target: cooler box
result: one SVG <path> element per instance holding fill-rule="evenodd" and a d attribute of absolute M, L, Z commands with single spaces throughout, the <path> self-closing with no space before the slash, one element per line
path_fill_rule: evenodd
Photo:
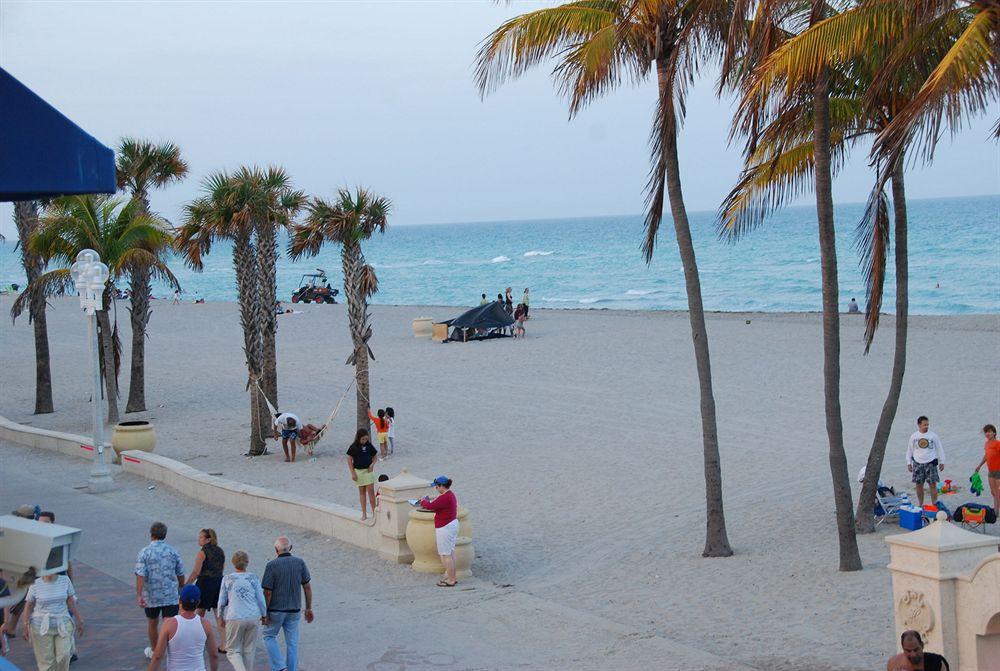
<path fill-rule="evenodd" d="M 899 510 L 899 526 L 906 529 L 913 530 L 920 530 L 923 526 L 923 510 L 914 506 L 902 507 Z"/>

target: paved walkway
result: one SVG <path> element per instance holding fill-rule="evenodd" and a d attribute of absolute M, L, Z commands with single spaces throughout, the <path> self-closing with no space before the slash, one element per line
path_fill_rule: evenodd
<path fill-rule="evenodd" d="M 197 550 L 195 540 L 200 527 L 216 528 L 228 554 L 239 547 L 249 550 L 252 570 L 260 574 L 277 535 L 290 534 L 294 553 L 306 559 L 313 577 L 316 623 L 302 626 L 300 671 L 437 671 L 571 668 L 575 670 L 675 668 L 693 671 L 751 671 L 746 667 L 664 637 L 536 596 L 521 587 L 474 579 L 463 581 L 457 590 L 434 588 L 435 577 L 415 573 L 407 567 L 390 564 L 365 551 L 317 534 L 191 502 L 173 491 L 128 474 L 116 473 L 116 491 L 101 495 L 86 494 L 87 463 L 60 455 L 0 442 L 0 510 L 10 510 L 23 503 L 37 503 L 57 513 L 58 522 L 84 530 L 78 556 L 81 607 L 88 624 L 73 671 L 122 671 L 146 668 L 141 652 L 146 643 L 143 613 L 134 603 L 134 562 L 137 551 L 148 542 L 149 524 L 158 519 L 168 523 L 168 540 L 180 553 L 188 570 Z M 35 668 L 26 644 L 16 641 L 12 659 L 26 670 Z M 257 669 L 266 669 L 263 649 L 258 652 Z M 232 668 L 224 660 L 219 669 Z"/>

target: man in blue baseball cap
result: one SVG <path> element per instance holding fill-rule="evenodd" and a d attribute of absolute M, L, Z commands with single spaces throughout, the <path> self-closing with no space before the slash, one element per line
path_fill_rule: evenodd
<path fill-rule="evenodd" d="M 197 585 L 189 584 L 180 589 L 179 596 L 180 614 L 166 620 L 160 630 L 159 638 L 148 671 L 156 671 L 162 659 L 169 654 L 166 671 L 206 671 L 204 660 L 206 651 L 211 671 L 218 671 L 217 648 L 212 627 L 209 621 L 197 615 L 196 610 L 200 603 L 201 592 Z"/>

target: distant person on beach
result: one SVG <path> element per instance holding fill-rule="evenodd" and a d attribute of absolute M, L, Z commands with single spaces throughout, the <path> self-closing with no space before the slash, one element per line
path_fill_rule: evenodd
<path fill-rule="evenodd" d="M 419 503 L 423 509 L 434 512 L 434 521 L 437 549 L 445 570 L 445 576 L 435 584 L 440 587 L 454 587 L 457 583 L 454 556 L 454 551 L 458 536 L 459 522 L 457 516 L 457 500 L 454 493 L 450 491 L 452 480 L 445 476 L 439 476 L 432 482 L 439 495 L 433 501 L 426 497 Z"/>
<path fill-rule="evenodd" d="M 950 666 L 943 656 L 934 653 L 924 652 L 924 646 L 921 635 L 916 630 L 907 630 L 901 634 L 901 647 L 903 652 L 890 658 L 887 664 L 887 671 L 950 671 Z"/>
<path fill-rule="evenodd" d="M 367 429 L 362 428 L 357 431 L 355 439 L 346 452 L 350 475 L 358 488 L 361 507 L 361 521 L 367 520 L 367 505 L 369 502 L 374 514 L 376 502 L 374 487 L 375 478 L 374 473 L 374 465 L 376 461 L 377 453 L 370 440 L 370 435 Z"/>
<path fill-rule="evenodd" d="M 983 458 L 975 468 L 976 473 L 980 470 L 984 464 L 987 465 L 989 487 L 994 501 L 994 510 L 1000 511 L 1000 440 L 997 440 L 997 431 L 995 425 L 988 424 L 983 427 L 983 432 L 986 439 Z"/>
<path fill-rule="evenodd" d="M 924 483 L 930 484 L 930 495 L 932 503 L 936 503 L 938 497 L 937 484 L 939 480 L 939 471 L 944 471 L 945 461 L 945 455 L 941 441 L 937 434 L 929 430 L 929 419 L 925 416 L 920 416 L 917 420 L 918 430 L 911 435 L 908 444 L 906 457 L 908 470 L 912 473 L 912 482 L 916 484 L 918 503 L 922 509 L 924 502 Z"/>
<path fill-rule="evenodd" d="M 145 648 L 145 656 L 151 660 L 159 639 L 158 630 L 159 617 L 162 617 L 165 623 L 178 614 L 178 589 L 184 586 L 185 574 L 181 558 L 177 551 L 165 542 L 167 527 L 163 522 L 154 522 L 150 529 L 151 543 L 140 551 L 135 566 L 137 602 L 144 609 L 147 620 L 147 632 L 150 645 Z"/>
<path fill-rule="evenodd" d="M 860 310 L 859 306 L 854 297 L 852 297 L 849 303 L 848 308 L 848 314 L 859 314 Z"/>
<path fill-rule="evenodd" d="M 220 644 L 226 639 L 224 623 L 220 616 L 218 609 L 219 594 L 225 567 L 225 553 L 219 546 L 216 532 L 210 528 L 200 529 L 197 540 L 200 549 L 196 555 L 193 568 L 187 579 L 187 584 L 196 584 L 200 591 L 201 599 L 197 609 L 197 614 L 201 617 L 205 617 L 207 611 L 215 611 L 216 620 L 220 630 Z M 220 648 L 221 654 L 226 651 Z"/>
<path fill-rule="evenodd" d="M 489 301 L 487 300 L 486 295 L 484 292 L 481 296 L 481 300 L 479 304 L 481 306 L 487 305 Z"/>
<path fill-rule="evenodd" d="M 377 415 L 373 415 L 369 407 L 368 414 L 370 419 L 375 425 L 377 440 L 379 445 L 380 455 L 380 459 L 384 460 L 388 458 L 388 449 L 387 445 L 388 441 L 389 422 L 386 416 L 385 410 L 381 409 L 377 410 Z"/>
<path fill-rule="evenodd" d="M 527 309 L 523 304 L 519 304 L 515 310 L 513 317 L 516 325 L 514 329 L 514 339 L 519 337 L 523 338 L 525 334 L 524 323 L 527 313 Z"/>
<path fill-rule="evenodd" d="M 530 301 L 529 298 L 529 288 L 525 287 L 523 294 L 521 304 L 524 308 L 524 318 L 526 319 L 528 318 L 529 306 Z"/>
<path fill-rule="evenodd" d="M 232 563 L 236 571 L 227 575 L 223 578 L 219 595 L 218 608 L 225 634 L 225 647 L 228 660 L 236 671 L 253 671 L 254 662 L 257 636 L 260 624 L 267 618 L 267 606 L 260 579 L 257 575 L 246 570 L 249 564 L 249 555 L 243 550 L 238 550 L 232 554 Z"/>
<path fill-rule="evenodd" d="M 505 309 L 509 315 L 513 313 L 512 287 L 508 286 L 505 290 L 504 297 Z"/>
<path fill-rule="evenodd" d="M 173 294 L 173 299 L 171 304 L 176 305 L 180 304 L 180 292 L 179 290 L 175 290 Z"/>
<path fill-rule="evenodd" d="M 263 632 L 263 638 L 272 670 L 279 671 L 297 671 L 300 617 L 302 612 L 307 623 L 313 622 L 311 577 L 304 560 L 291 555 L 292 544 L 289 538 L 281 535 L 274 543 L 276 558 L 267 563 L 261 582 L 267 606 L 267 616 Z M 284 632 L 286 652 L 283 656 L 276 638 L 280 631 Z M 303 612 L 302 603 L 303 593 L 305 597 L 305 607 Z"/>
<path fill-rule="evenodd" d="M 205 660 L 206 652 L 211 671 L 218 671 L 218 662 L 216 651 L 216 643 L 211 625 L 195 612 L 202 596 L 197 585 L 186 585 L 180 590 L 179 599 L 180 614 L 166 621 L 160 633 L 148 671 L 155 671 L 159 668 L 161 660 L 167 658 L 166 671 L 206 671 Z"/>
<path fill-rule="evenodd" d="M 285 458 L 284 462 L 294 462 L 296 457 L 297 443 L 299 436 L 299 431 L 302 425 L 300 420 L 296 414 L 287 413 L 279 413 L 275 415 L 275 439 L 280 437 Z M 289 454 L 289 443 L 291 450 Z"/>
<path fill-rule="evenodd" d="M 393 408 L 388 406 L 385 408 L 386 418 L 388 421 L 388 429 L 387 433 L 388 447 L 388 451 L 389 455 L 394 454 L 395 428 L 394 430 L 395 418 L 395 413 Z"/>

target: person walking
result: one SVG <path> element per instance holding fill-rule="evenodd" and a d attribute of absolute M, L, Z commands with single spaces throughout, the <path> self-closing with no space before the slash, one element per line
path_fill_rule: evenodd
<path fill-rule="evenodd" d="M 280 437 L 285 458 L 285 462 L 294 462 L 297 448 L 298 432 L 302 426 L 301 421 L 298 416 L 292 413 L 287 412 L 285 413 L 277 413 L 274 420 L 275 430 L 275 438 Z M 289 457 L 289 442 L 291 447 L 290 458 Z"/>
<path fill-rule="evenodd" d="M 457 500 L 454 493 L 450 491 L 452 480 L 445 476 L 438 476 L 432 483 L 440 495 L 432 500 L 425 496 L 420 504 L 423 509 L 434 512 L 434 521 L 437 549 L 445 569 L 445 576 L 435 584 L 439 587 L 454 587 L 457 583 L 454 556 L 454 551 L 458 536 L 459 522 L 457 516 Z"/>
<path fill-rule="evenodd" d="M 525 334 L 524 322 L 527 317 L 527 308 L 523 304 L 519 304 L 516 309 L 513 316 L 515 324 L 513 331 L 514 338 L 523 338 Z"/>
<path fill-rule="evenodd" d="M 159 621 L 162 616 L 165 621 L 178 615 L 178 589 L 184 586 L 185 574 L 182 561 L 178 552 L 164 541 L 167 535 L 167 526 L 161 522 L 154 522 L 150 529 L 151 543 L 141 550 L 138 555 L 135 568 L 137 601 L 144 610 L 147 618 L 147 632 L 150 645 L 145 648 L 144 652 L 146 657 L 151 659 L 159 638 Z"/>
<path fill-rule="evenodd" d="M 38 671 L 68 671 L 76 634 L 83 636 L 84 622 L 77 606 L 74 587 L 69 577 L 61 574 L 53 574 L 36 579 L 29 588 L 25 600 L 24 618 L 26 623 L 24 629 L 24 639 L 32 644 Z"/>
<path fill-rule="evenodd" d="M 307 624 L 313 622 L 311 577 L 304 561 L 291 555 L 292 543 L 288 537 L 279 536 L 274 543 L 276 558 L 267 563 L 261 583 L 266 602 L 267 614 L 263 630 L 263 639 L 268 655 L 272 671 L 297 671 L 299 631 L 301 612 Z M 286 652 L 282 654 L 277 639 L 280 631 L 284 632 Z M 305 597 L 305 607 L 303 612 L 302 605 L 303 593 Z"/>
<path fill-rule="evenodd" d="M 207 611 L 215 611 L 216 620 L 220 630 L 219 641 L 220 645 L 226 640 L 223 621 L 218 610 L 218 604 L 221 584 L 225 568 L 225 553 L 218 545 L 217 533 L 211 528 L 200 529 L 197 542 L 201 548 L 196 555 L 193 568 L 187 579 L 187 584 L 196 584 L 199 589 L 201 600 L 197 609 L 198 616 L 204 618 Z M 220 647 L 219 652 L 224 654 L 225 650 Z"/>
<path fill-rule="evenodd" d="M 55 524 L 55 513 L 51 511 L 41 511 L 38 515 L 38 521 L 50 524 Z M 60 574 L 68 577 L 75 587 L 77 583 L 73 571 L 72 561 L 67 563 L 67 567 L 65 571 L 60 572 Z M 76 653 L 76 642 L 74 636 L 71 650 L 70 663 L 78 661 L 78 657 Z"/>
<path fill-rule="evenodd" d="M 984 456 L 974 470 L 978 472 L 984 464 L 987 465 L 988 482 L 994 503 L 994 510 L 1000 512 L 1000 440 L 997 440 L 997 431 L 995 425 L 988 424 L 983 427 L 983 432 L 986 440 L 984 448 Z"/>
<path fill-rule="evenodd" d="M 176 305 L 180 304 L 180 291 L 178 290 L 173 291 L 173 296 L 172 305 Z"/>
<path fill-rule="evenodd" d="M 370 435 L 367 429 L 362 428 L 357 430 L 355 439 L 346 452 L 350 474 L 358 489 L 362 511 L 361 520 L 367 521 L 367 502 L 371 507 L 374 515 L 376 501 L 374 490 L 374 465 L 376 461 L 377 453 L 370 440 Z"/>
<path fill-rule="evenodd" d="M 524 307 L 524 316 L 526 320 L 528 318 L 529 306 L 530 302 L 529 293 L 529 288 L 526 287 L 524 290 L 521 303 Z"/>
<path fill-rule="evenodd" d="M 152 659 L 148 667 L 148 671 L 157 671 L 163 658 L 167 657 L 166 671 L 206 671 L 205 661 L 206 653 L 211 671 L 217 671 L 218 665 L 215 640 L 211 624 L 195 612 L 201 601 L 202 596 L 197 585 L 186 585 L 179 591 L 179 614 L 165 621 L 159 635 Z"/>
<path fill-rule="evenodd" d="M 238 550 L 232 554 L 231 561 L 236 571 L 223 577 L 219 596 L 218 607 L 225 638 L 226 655 L 230 663 L 236 671 L 253 671 L 256 643 L 259 626 L 267 619 L 267 606 L 260 579 L 257 575 L 246 571 L 249 564 L 249 556 L 244 550 Z"/>
<path fill-rule="evenodd" d="M 908 444 L 906 457 L 908 470 L 912 473 L 912 481 L 916 486 L 919 507 L 923 508 L 924 502 L 924 487 L 925 483 L 930 485 L 930 496 L 932 503 L 936 504 L 938 497 L 937 484 L 939 480 L 939 471 L 944 471 L 945 461 L 945 456 L 942 444 L 937 434 L 929 430 L 929 418 L 921 415 L 917 420 L 918 430 L 911 435 Z"/>

